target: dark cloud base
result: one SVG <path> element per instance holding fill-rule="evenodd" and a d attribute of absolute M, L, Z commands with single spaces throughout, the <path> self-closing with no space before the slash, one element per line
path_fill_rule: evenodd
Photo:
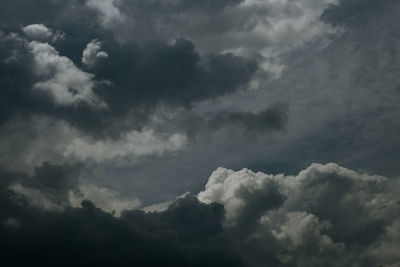
<path fill-rule="evenodd" d="M 221 205 L 209 205 L 201 204 L 194 198 L 188 198 L 178 201 L 165 212 L 145 214 L 141 211 L 134 211 L 126 212 L 121 218 L 117 218 L 96 208 L 92 203 L 85 200 L 82 204 L 83 208 L 68 208 L 61 213 L 57 212 L 46 212 L 26 208 L 27 203 L 22 202 L 18 205 L 12 205 L 4 197 L 8 192 L 2 192 L 2 217 L 13 215 L 15 219 L 6 219 L 0 229 L 2 257 L 3 266 L 243 266 L 237 252 L 232 246 L 222 228 L 223 210 Z M 22 221 L 22 225 L 13 224 L 13 220 Z"/>

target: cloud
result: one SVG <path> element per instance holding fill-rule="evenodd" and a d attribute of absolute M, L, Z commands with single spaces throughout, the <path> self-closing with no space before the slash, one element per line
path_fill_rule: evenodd
<path fill-rule="evenodd" d="M 96 92 L 103 98 L 116 113 L 121 112 L 134 106 L 138 106 L 145 110 L 161 104 L 180 107 L 189 107 L 199 102 L 223 96 L 246 88 L 251 77 L 257 69 L 256 61 L 246 59 L 230 54 L 220 54 L 200 55 L 192 42 L 184 39 L 179 39 L 172 43 L 153 42 L 144 47 L 139 47 L 130 43 L 122 45 L 104 43 L 104 47 L 109 53 L 108 59 L 99 63 L 92 71 L 98 79 L 111 81 L 112 87 L 100 87 Z"/>
<path fill-rule="evenodd" d="M 41 81 L 34 84 L 34 89 L 42 90 L 49 93 L 54 99 L 55 103 L 62 105 L 73 105 L 80 101 L 83 101 L 97 108 L 104 108 L 105 104 L 101 102 L 93 92 L 93 88 L 95 83 L 91 74 L 82 71 L 74 65 L 74 63 L 66 57 L 60 56 L 56 49 L 47 43 L 42 43 L 33 41 L 29 43 L 33 56 L 35 64 L 35 69 L 36 73 L 39 77 L 43 77 L 44 81 Z"/>
<path fill-rule="evenodd" d="M 163 106 L 190 109 L 199 102 L 227 95 L 247 88 L 248 82 L 257 69 L 257 63 L 228 53 L 200 55 L 191 41 L 180 39 L 171 43 L 153 42 L 144 47 L 129 43 L 120 45 L 112 38 L 102 41 L 93 38 L 80 50 L 79 62 L 74 62 L 74 54 L 70 58 L 61 54 L 56 48 L 68 53 L 76 50 L 69 34 L 61 43 L 53 44 L 28 40 L 14 32 L 1 36 L 6 44 L 5 51 L 13 51 L 15 60 L 3 64 L 3 68 L 13 72 L 11 79 L 4 80 L 4 86 L 13 92 L 3 91 L 5 101 L 9 103 L 3 107 L 4 113 L 12 113 L 8 116 L 4 115 L 5 120 L 10 119 L 17 115 L 21 116 L 41 114 L 63 120 L 80 129 L 92 134 L 103 135 L 116 134 L 134 129 L 139 131 L 145 127 L 154 111 Z M 81 60 L 91 73 L 78 68 Z M 16 77 L 21 75 L 26 78 L 21 80 Z M 97 60 L 107 56 L 107 60 Z M 4 57 L 9 57 L 9 53 L 5 53 Z M 79 40 L 81 36 L 73 36 Z M 128 119 L 133 122 L 126 123 Z"/>
<path fill-rule="evenodd" d="M 81 207 L 82 201 L 87 200 L 91 201 L 97 207 L 116 216 L 120 216 L 122 211 L 127 210 L 131 210 L 136 209 L 140 206 L 141 202 L 138 198 L 123 198 L 119 196 L 118 192 L 111 190 L 107 188 L 102 188 L 97 186 L 93 184 L 83 184 L 79 186 L 79 192 L 69 191 L 69 201 L 72 207 Z"/>
<path fill-rule="evenodd" d="M 148 206 L 143 212 L 139 199 L 144 195 L 143 206 L 170 199 L 176 191 L 198 188 L 210 168 L 225 166 L 232 169 L 260 160 L 259 169 L 275 172 L 284 170 L 297 171 L 313 161 L 328 162 L 335 159 L 354 169 L 379 169 L 379 173 L 396 173 L 398 155 L 398 36 L 397 32 L 399 4 L 395 1 L 325 0 L 274 1 L 240 0 L 90 1 L 73 0 L 69 2 L 4 0 L 0 12 L 0 165 L 0 220 L 0 248 L 4 253 L 4 264 L 53 266 L 57 263 L 68 265 L 211 266 L 399 266 L 399 180 L 349 170 L 335 164 L 313 165 L 296 175 L 268 175 L 247 170 L 236 171 L 220 168 L 213 173 L 204 191 L 195 196 L 188 194 L 166 204 Z M 69 166 L 70 161 L 84 161 L 90 165 L 80 177 L 77 166 Z M 174 113 L 196 113 L 185 126 Z M 187 139 L 184 133 L 189 128 L 200 132 L 200 138 Z M 58 30 L 66 33 L 62 41 L 53 40 Z M 159 122 L 158 114 L 166 110 L 167 120 Z M 273 103 L 288 103 L 290 109 L 275 107 Z M 118 168 L 127 158 L 131 167 Z M 34 170 L 29 175 L 21 171 L 29 168 Z M 258 134 L 240 136 L 241 132 Z M 245 90 L 257 86 L 260 90 Z M 50 159 L 53 163 L 41 163 Z"/>
<path fill-rule="evenodd" d="M 26 199 L 30 208 L 37 208 L 47 211 L 62 212 L 69 207 L 82 207 L 81 202 L 85 200 L 89 200 L 99 208 L 108 213 L 119 216 L 123 210 L 130 210 L 138 208 L 141 204 L 140 200 L 136 198 L 121 197 L 119 193 L 114 190 L 83 181 L 79 178 L 80 172 L 83 166 L 79 164 L 63 165 L 59 165 L 48 162 L 44 162 L 42 165 L 35 168 L 33 175 L 28 174 L 2 170 L 2 179 L 7 178 L 2 186 L 14 193 L 16 197 Z"/>
<path fill-rule="evenodd" d="M 51 30 L 44 25 L 42 24 L 32 24 L 24 27 L 23 26 L 23 31 L 27 36 L 28 38 L 40 41 L 44 41 L 49 40 L 52 36 L 53 34 Z"/>
<path fill-rule="evenodd" d="M 120 1 L 116 0 L 108 0 L 102 1 L 88 0 L 86 3 L 87 6 L 94 9 L 99 13 L 101 20 L 102 25 L 106 27 L 110 24 L 118 23 L 124 19 L 124 17 L 117 6 Z"/>
<path fill-rule="evenodd" d="M 204 190 L 197 195 L 201 201 L 207 203 L 217 202 L 225 206 L 228 226 L 240 237 L 245 239 L 247 243 L 243 248 L 255 265 L 270 261 L 275 262 L 276 266 L 341 266 L 345 264 L 364 265 L 367 261 L 371 264 L 395 264 L 400 260 L 390 252 L 393 247 L 400 246 L 392 241 L 384 242 L 388 249 L 389 258 L 377 257 L 370 253 L 370 247 L 380 247 L 391 229 L 397 225 L 400 208 L 396 194 L 400 189 L 398 180 L 391 180 L 384 177 L 358 173 L 333 164 L 322 165 L 314 164 L 296 176 L 268 175 L 260 172 L 256 173 L 246 169 L 237 172 L 221 168 L 217 169 L 211 176 Z"/>
<path fill-rule="evenodd" d="M 210 266 L 342 266 L 346 265 L 357 266 L 397 266 L 400 260 L 396 249 L 400 245 L 398 235 L 400 209 L 398 195 L 400 185 L 398 180 L 384 177 L 355 172 L 332 163 L 327 165 L 314 164 L 295 176 L 273 175 L 253 172 L 247 169 L 236 171 L 220 168 L 213 172 L 205 188 L 197 197 L 189 193 L 179 197 L 166 208 L 146 212 L 138 210 L 124 210 L 140 204 L 135 199 L 124 200 L 114 191 L 92 185 L 82 185 L 80 195 L 73 204 L 75 208 L 66 205 L 60 210 L 49 209 L 44 205 L 36 205 L 36 200 L 45 203 L 52 196 L 49 189 L 56 188 L 50 181 L 51 173 L 56 174 L 66 168 L 48 164 L 38 169 L 34 179 L 42 181 L 39 186 L 27 185 L 14 187 L 13 191 L 8 191 L 2 186 L 0 192 L 4 212 L 0 212 L 0 233 L 3 237 L 0 242 L 0 246 L 7 252 L 4 261 L 13 260 L 16 265 L 24 265 L 26 257 L 14 258 L 13 253 L 17 251 L 28 256 L 31 263 L 51 264 L 55 259 L 65 258 L 65 263 L 75 262 L 76 257 L 90 264 L 111 262 L 115 265 L 139 263 L 143 266 L 155 266 L 161 261 L 168 266 L 173 265 L 196 266 L 203 264 Z M 19 238 L 30 236 L 30 245 L 22 246 Z M 84 200 L 80 206 L 76 201 L 88 197 L 97 204 Z M 46 201 L 35 194 L 39 192 L 47 197 Z M 32 203 L 27 205 L 18 194 Z M 111 210 L 115 210 L 118 217 L 112 216 Z M 51 250 L 51 257 L 41 257 L 48 254 Z M 69 198 L 79 196 L 69 194 Z M 65 188 L 74 188 L 66 184 Z"/>
<path fill-rule="evenodd" d="M 25 197 L 28 202 L 30 207 L 36 207 L 44 210 L 61 211 L 70 204 L 68 198 L 69 192 L 78 191 L 78 176 L 82 165 L 58 165 L 48 162 L 44 162 L 41 166 L 35 167 L 33 175 L 28 175 L 24 173 L 10 172 L 8 174 L 10 178 L 8 184 L 7 182 L 5 187 L 18 195 Z"/>
<path fill-rule="evenodd" d="M 64 38 L 64 34 L 62 31 L 58 31 L 54 33 L 53 31 L 42 24 L 32 24 L 24 26 L 22 30 L 29 39 L 41 42 L 52 41 L 56 41 Z"/>
<path fill-rule="evenodd" d="M 66 266 L 72 264 L 79 266 L 93 265 L 106 265 L 121 266 L 135 264 L 143 266 L 157 266 L 161 264 L 167 266 L 197 266 L 201 265 L 212 266 L 243 266 L 235 249 L 224 234 L 221 222 L 223 218 L 223 206 L 216 204 L 210 205 L 202 204 L 193 196 L 189 195 L 174 202 L 167 211 L 159 213 L 148 213 L 138 210 L 126 211 L 118 218 L 97 208 L 90 202 L 86 200 L 82 202 L 82 207 L 76 208 L 68 207 L 61 211 L 53 211 L 31 208 L 23 200 L 15 201 L 15 196 L 10 192 L 1 190 L 0 195 L 2 199 L 0 217 L 4 223 L 0 225 L 0 246 L 7 256 L 2 259 L 4 263 L 19 266 L 27 264 L 39 264 L 43 266 L 49 266 L 63 258 L 61 265 Z M 14 223 L 15 219 L 10 214 L 18 215 L 18 221 Z M 26 243 L 22 240 L 29 236 L 30 242 Z M 25 257 L 16 257 L 17 251 Z"/>
<path fill-rule="evenodd" d="M 116 140 L 107 137 L 105 140 L 94 140 L 90 138 L 78 137 L 71 141 L 66 147 L 64 153 L 65 156 L 69 156 L 76 157 L 81 160 L 88 159 L 93 159 L 100 162 L 117 158 L 122 159 L 125 157 L 139 157 L 149 155 L 161 155 L 166 152 L 178 151 L 186 145 L 187 139 L 185 135 L 177 133 L 165 137 L 157 136 L 154 130 L 148 129 L 141 131 L 132 131 L 125 134 L 120 138 Z"/>
<path fill-rule="evenodd" d="M 107 58 L 108 54 L 104 51 L 101 50 L 101 42 L 95 39 L 88 43 L 82 54 L 82 63 L 88 66 L 89 67 L 91 67 L 95 65 L 97 61 L 103 58 Z"/>
<path fill-rule="evenodd" d="M 192 40 L 201 52 L 211 52 L 216 53 L 231 52 L 235 55 L 259 60 L 261 70 L 274 75 L 279 75 L 285 68 L 280 57 L 305 46 L 310 43 L 319 43 L 322 48 L 328 43 L 330 36 L 340 34 L 341 29 L 331 25 L 320 19 L 322 15 L 329 7 L 340 4 L 338 0 L 331 0 L 317 1 L 313 0 L 283 1 L 265 0 L 267 1 L 248 0 L 244 1 L 236 0 L 213 3 L 209 1 L 202 1 L 201 4 L 193 1 L 178 1 L 168 0 L 159 5 L 152 1 L 107 1 L 97 5 L 89 4 L 92 8 L 104 10 L 102 14 L 110 14 L 101 18 L 102 23 L 114 32 L 121 41 L 133 40 L 140 42 L 154 39 L 171 40 L 184 37 Z M 121 20 L 112 20 L 117 17 Z M 122 16 L 117 16 L 118 12 Z"/>

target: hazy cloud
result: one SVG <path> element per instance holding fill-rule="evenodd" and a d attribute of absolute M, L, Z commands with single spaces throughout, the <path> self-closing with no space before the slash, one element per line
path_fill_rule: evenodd
<path fill-rule="evenodd" d="M 160 155 L 166 152 L 171 152 L 176 151 L 184 147 L 187 142 L 187 139 L 185 135 L 177 133 L 165 137 L 157 136 L 153 130 L 149 129 L 146 129 L 141 132 L 137 131 L 128 132 L 122 137 L 116 140 L 108 138 L 104 140 L 94 140 L 89 137 L 78 137 L 71 141 L 65 148 L 64 155 L 75 157 L 82 160 L 87 159 L 93 159 L 100 162 L 102 161 L 127 157 L 132 156 L 137 157 L 155 154 Z"/>

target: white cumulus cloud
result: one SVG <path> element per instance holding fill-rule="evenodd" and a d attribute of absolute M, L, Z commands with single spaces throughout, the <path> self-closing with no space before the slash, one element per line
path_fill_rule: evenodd
<path fill-rule="evenodd" d="M 93 79 L 93 75 L 81 70 L 67 57 L 59 55 L 58 51 L 52 46 L 50 44 L 33 41 L 29 43 L 34 59 L 36 70 L 36 74 L 44 80 L 33 85 L 37 90 L 42 90 L 50 94 L 53 98 L 56 104 L 61 105 L 72 105 L 82 101 L 98 108 L 104 108 L 106 104 L 100 101 L 93 91 L 96 82 Z"/>
<path fill-rule="evenodd" d="M 398 266 L 400 259 L 397 251 L 400 246 L 398 231 L 400 223 L 400 184 L 398 180 L 380 176 L 358 173 L 331 163 L 325 165 L 313 164 L 295 176 L 275 175 L 268 175 L 261 172 L 255 173 L 247 169 L 236 171 L 220 168 L 213 172 L 204 190 L 198 194 L 198 199 L 206 203 L 217 202 L 224 205 L 227 217 L 226 226 L 244 240 L 244 254 L 259 265 L 273 255 L 285 266 L 363 266 L 363 262 L 393 266 Z"/>

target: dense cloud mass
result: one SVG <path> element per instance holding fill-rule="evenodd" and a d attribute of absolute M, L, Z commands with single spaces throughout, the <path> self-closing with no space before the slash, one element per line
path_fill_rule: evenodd
<path fill-rule="evenodd" d="M 189 193 L 178 198 L 163 211 L 146 212 L 139 210 L 125 210 L 115 218 L 110 211 L 96 207 L 92 202 L 85 200 L 76 209 L 65 203 L 67 192 L 79 191 L 74 174 L 76 169 L 71 166 L 54 166 L 46 164 L 37 169 L 31 184 L 7 184 L 3 179 L 1 193 L 1 246 L 4 253 L 2 260 L 9 266 L 21 265 L 62 266 L 76 265 L 125 266 L 129 265 L 154 266 L 161 264 L 168 266 L 367 266 L 399 266 L 400 260 L 397 250 L 400 240 L 398 235 L 400 224 L 400 200 L 397 195 L 400 185 L 397 180 L 355 172 L 334 164 L 314 164 L 294 176 L 270 175 L 245 169 L 236 172 L 221 167 L 213 172 L 205 188 L 197 197 Z M 7 177 L 14 175 L 3 171 L 2 176 Z"/>
<path fill-rule="evenodd" d="M 0 246 L 2 266 L 220 266 L 262 267 L 365 266 L 400 267 L 400 153 L 400 78 L 400 45 L 399 24 L 400 0 L 68 0 L 0 0 Z"/>
<path fill-rule="evenodd" d="M 60 55 L 56 48 L 47 42 L 29 41 L 15 33 L 2 33 L 1 39 L 5 52 L 2 58 L 2 67 L 11 73 L 7 75 L 22 75 L 21 71 L 26 71 L 25 80 L 21 81 L 15 77 L 4 78 L 2 82 L 4 89 L 2 100 L 10 106 L 3 107 L 2 117 L 13 118 L 7 113 L 11 111 L 22 116 L 26 111 L 31 115 L 37 113 L 63 119 L 85 130 L 103 130 L 111 120 L 123 117 L 132 110 L 136 115 L 135 120 L 139 122 L 147 117 L 157 104 L 172 105 L 189 107 L 196 102 L 225 95 L 235 91 L 246 84 L 257 68 L 256 63 L 230 54 L 211 55 L 200 62 L 200 57 L 190 40 L 177 40 L 174 44 L 154 43 L 144 48 L 139 48 L 133 45 L 120 46 L 114 42 L 104 48 L 111 52 L 100 51 L 100 41 L 92 40 L 82 52 L 82 61 L 93 73 L 89 73 L 81 69 L 67 57 Z M 23 29 L 31 35 L 33 30 L 49 30 L 45 26 L 31 25 Z M 13 68 L 24 68 L 13 73 Z M 76 115 L 86 112 L 87 115 Z"/>

